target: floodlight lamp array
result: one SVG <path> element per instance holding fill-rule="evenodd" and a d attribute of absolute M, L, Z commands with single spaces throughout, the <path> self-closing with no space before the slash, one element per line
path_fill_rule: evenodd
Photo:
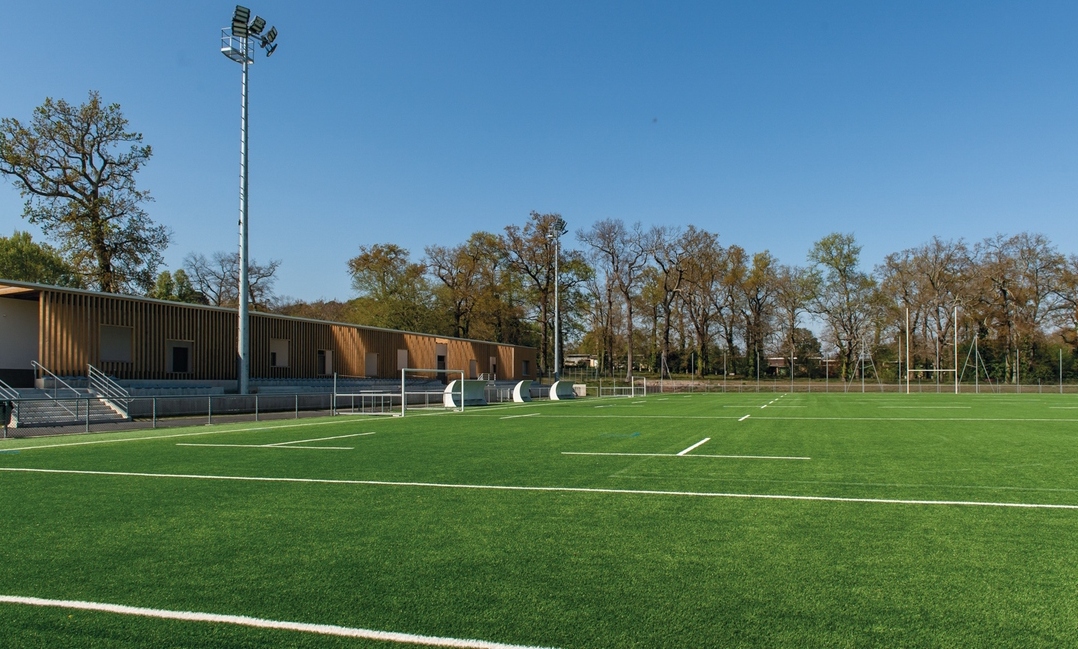
<path fill-rule="evenodd" d="M 266 20 L 257 15 L 251 21 L 251 13 L 249 8 L 237 4 L 233 17 L 231 28 L 231 38 L 236 39 L 243 39 L 242 48 L 238 48 L 229 40 L 228 44 L 222 46 L 222 52 L 231 59 L 241 62 L 245 59 L 251 63 L 250 59 L 246 54 L 247 39 L 252 36 L 258 40 L 260 47 L 266 50 L 266 57 L 272 55 L 278 45 L 274 42 L 278 33 L 275 27 L 271 27 L 266 34 L 262 33 L 266 26 Z"/>

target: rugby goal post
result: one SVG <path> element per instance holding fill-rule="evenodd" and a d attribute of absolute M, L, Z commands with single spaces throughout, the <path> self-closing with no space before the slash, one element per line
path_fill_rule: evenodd
<path fill-rule="evenodd" d="M 909 309 L 906 310 L 906 393 L 911 394 L 911 378 L 914 373 L 954 374 L 954 393 L 958 395 L 960 391 L 958 353 L 958 315 L 956 306 L 953 313 L 953 341 L 952 339 L 954 362 L 952 368 L 921 368 L 913 369 L 911 365 L 911 347 L 909 313 Z M 937 364 L 942 357 L 939 353 L 940 345 L 937 337 Z"/>
<path fill-rule="evenodd" d="M 334 374 L 333 391 L 333 415 L 350 414 L 404 416 L 410 410 L 433 410 L 462 412 L 464 408 L 463 391 L 463 371 L 413 368 L 402 369 L 399 379 L 375 379 Z"/>

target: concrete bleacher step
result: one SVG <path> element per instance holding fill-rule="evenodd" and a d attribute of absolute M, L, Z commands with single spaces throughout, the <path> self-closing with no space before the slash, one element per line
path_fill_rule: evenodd
<path fill-rule="evenodd" d="M 42 427 L 85 423 L 89 417 L 89 423 L 101 423 L 125 421 L 127 419 L 111 405 L 91 394 L 86 390 L 78 390 L 78 398 L 50 398 L 50 391 L 38 389 L 20 389 L 18 407 L 12 419 L 12 427 L 19 428 Z"/>

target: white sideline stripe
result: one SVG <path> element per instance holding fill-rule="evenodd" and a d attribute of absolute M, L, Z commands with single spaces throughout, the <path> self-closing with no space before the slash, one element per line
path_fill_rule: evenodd
<path fill-rule="evenodd" d="M 538 647 L 508 644 L 471 639 L 460 639 L 320 624 L 270 620 L 245 616 L 167 610 L 94 602 L 0 595 L 0 603 L 19 604 L 35 606 L 94 611 L 163 619 L 236 625 L 257 628 L 293 631 L 340 637 L 357 638 L 432 646 L 472 649 L 542 649 Z"/>
<path fill-rule="evenodd" d="M 874 417 L 807 416 L 790 416 L 776 415 L 765 417 L 769 421 L 818 421 L 919 422 L 1005 422 L 1028 423 L 1078 423 L 1078 418 L 1046 418 L 972 417 L 890 417 L 886 416 Z M 622 415 L 606 414 L 594 415 L 550 414 L 550 418 L 614 419 L 641 419 L 712 420 L 734 419 L 734 416 L 699 416 L 677 415 Z M 599 407 L 614 407 L 612 406 L 595 406 Z"/>
<path fill-rule="evenodd" d="M 366 432 L 362 433 L 358 433 L 312 439 L 298 440 L 264 445 L 266 446 L 277 447 L 282 447 L 288 445 L 331 440 L 336 439 L 348 438 L 362 436 L 366 436 L 376 434 L 375 432 Z"/>
<path fill-rule="evenodd" d="M 162 435 L 155 435 L 117 439 L 99 439 L 87 441 L 57 444 L 48 444 L 33 446 L 14 447 L 13 450 L 46 449 L 86 445 L 115 443 L 195 436 L 210 435 L 282 429 L 300 427 L 326 425 L 330 423 L 322 421 L 298 424 L 287 424 L 283 425 L 251 427 L 238 429 L 203 431 Z"/>
<path fill-rule="evenodd" d="M 879 406 L 879 409 L 971 409 L 971 406 Z"/>
<path fill-rule="evenodd" d="M 707 458 L 746 459 L 783 460 L 811 460 L 811 457 L 773 456 L 733 455 L 696 454 L 692 455 L 672 454 L 650 453 L 606 452 L 562 452 L 563 455 L 611 456 L 635 456 L 658 457 L 674 457 Z"/>
<path fill-rule="evenodd" d="M 518 418 L 527 417 L 537 416 L 542 413 L 535 412 L 537 413 L 532 413 L 526 414 L 505 416 L 498 418 L 503 420 L 506 419 Z"/>
<path fill-rule="evenodd" d="M 677 453 L 678 456 L 682 456 L 686 455 L 693 450 L 701 446 L 710 440 L 710 438 L 706 438 Z"/>
<path fill-rule="evenodd" d="M 195 447 L 218 447 L 241 448 L 285 449 L 305 449 L 328 450 L 354 450 L 354 447 L 336 447 L 314 446 L 285 446 L 277 444 L 269 445 L 222 444 L 204 443 L 177 443 L 176 446 Z"/>
<path fill-rule="evenodd" d="M 156 474 L 152 473 L 49 469 L 14 467 L 0 467 L 0 471 L 39 473 L 87 475 L 118 477 L 137 477 L 290 483 L 313 484 L 381 486 L 535 492 L 640 495 L 804 501 L 887 504 L 986 507 L 1032 509 L 1049 509 L 1078 510 L 1078 505 L 1068 504 L 1006 503 L 998 502 L 891 499 L 789 495 L 785 494 L 744 494 L 734 493 L 620 489 L 600 488 L 493 485 L 330 479 L 182 474 Z"/>
<path fill-rule="evenodd" d="M 751 415 L 746 415 L 737 420 L 740 422 L 750 418 Z"/>

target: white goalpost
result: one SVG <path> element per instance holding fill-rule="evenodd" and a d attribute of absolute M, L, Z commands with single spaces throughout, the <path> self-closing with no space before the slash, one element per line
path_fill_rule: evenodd
<path fill-rule="evenodd" d="M 464 372 L 460 370 L 450 370 L 403 368 L 399 379 L 375 379 L 334 374 L 332 409 L 334 415 L 349 414 L 403 416 L 410 410 L 430 410 L 464 412 Z"/>
<path fill-rule="evenodd" d="M 632 377 L 630 380 L 624 381 L 619 385 L 618 381 L 615 379 L 605 385 L 600 378 L 598 393 L 598 397 L 623 397 L 628 398 L 646 396 L 647 392 L 647 381 L 646 377 Z"/>
<path fill-rule="evenodd" d="M 952 374 L 954 379 L 954 394 L 960 394 L 958 351 L 958 324 L 957 307 L 954 307 L 953 316 L 953 337 L 952 342 L 954 359 L 952 368 L 939 368 L 940 354 L 940 340 L 936 338 L 937 350 L 937 366 L 933 368 L 922 368 L 912 369 L 911 364 L 911 340 L 909 316 L 909 308 L 906 309 L 906 393 L 911 394 L 911 378 L 914 373 L 933 373 L 937 375 Z"/>

